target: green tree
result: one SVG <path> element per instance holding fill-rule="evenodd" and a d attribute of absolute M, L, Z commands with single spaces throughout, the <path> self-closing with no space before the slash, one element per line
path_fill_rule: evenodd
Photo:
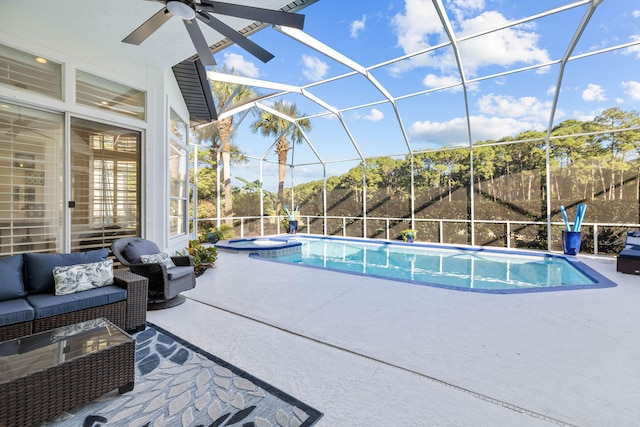
<path fill-rule="evenodd" d="M 364 172 L 363 163 L 361 162 L 357 167 L 352 168 L 346 173 L 341 176 L 339 187 L 349 190 L 353 190 L 354 199 L 356 203 L 360 203 L 363 201 L 364 187 Z"/>
<path fill-rule="evenodd" d="M 279 203 L 284 204 L 284 185 L 286 169 L 287 156 L 291 146 L 291 142 L 296 143 L 301 143 L 303 139 L 303 134 L 301 130 L 308 131 L 312 128 L 309 119 L 297 119 L 305 114 L 299 111 L 296 105 L 282 100 L 277 100 L 272 108 L 290 119 L 284 118 L 267 111 L 261 110 L 256 119 L 251 125 L 251 130 L 255 133 L 259 133 L 264 136 L 276 136 L 276 154 L 278 159 L 279 169 L 279 174 L 278 197 Z M 298 124 L 300 128 L 295 125 L 294 122 Z"/>
<path fill-rule="evenodd" d="M 619 198 L 623 199 L 623 190 L 624 172 L 628 170 L 629 166 L 626 160 L 628 154 L 634 149 L 638 139 L 639 132 L 616 132 L 617 129 L 623 129 L 638 125 L 638 113 L 634 111 L 632 112 L 627 112 L 615 107 L 603 111 L 601 114 L 595 117 L 594 122 L 603 130 L 612 131 L 600 135 L 596 137 L 596 141 L 608 150 L 609 158 L 610 178 L 608 192 L 608 200 L 616 200 L 615 188 L 616 182 L 615 175 L 619 170 Z"/>
<path fill-rule="evenodd" d="M 518 168 L 518 176 L 520 185 L 516 187 L 516 199 L 530 200 L 539 198 L 532 196 L 533 184 L 537 183 L 539 188 L 543 189 L 543 184 L 546 180 L 542 177 L 546 174 L 545 132 L 530 130 L 516 135 L 515 140 L 527 141 L 522 143 L 512 144 L 509 146 L 512 151 L 512 155 Z M 544 194 L 539 194 L 540 199 L 544 199 Z"/>
<path fill-rule="evenodd" d="M 201 201 L 205 201 L 215 205 L 218 191 L 217 178 L 218 164 L 221 158 L 221 149 L 220 134 L 214 122 L 209 125 L 193 129 L 193 135 L 198 147 L 194 153 L 197 157 L 198 161 L 198 177 L 197 181 L 198 197 L 200 202 L 198 216 L 201 217 L 211 217 L 216 215 L 211 215 L 201 216 L 200 207 L 204 206 Z M 236 165 L 246 163 L 246 157 L 235 144 L 231 144 L 230 149 L 229 165 Z M 223 200 L 223 206 L 227 206 L 227 200 Z M 229 170 L 230 166 L 224 169 Z"/>
<path fill-rule="evenodd" d="M 580 190 L 580 185 L 581 181 L 587 182 L 585 171 L 590 168 L 582 161 L 587 141 L 587 137 L 583 135 L 587 130 L 585 123 L 577 120 L 570 119 L 562 122 L 552 129 L 550 144 L 551 151 L 550 156 L 551 170 L 552 168 L 551 183 L 552 187 L 551 191 L 552 197 L 555 193 L 555 197 L 559 202 L 565 197 L 575 196 L 582 192 L 582 198 L 586 198 L 586 185 Z M 569 194 L 563 195 L 561 191 L 561 187 L 569 190 Z M 559 185 L 562 181 L 563 185 Z"/>
<path fill-rule="evenodd" d="M 218 144 L 215 148 L 221 152 L 223 178 L 222 180 L 224 192 L 224 214 L 227 225 L 232 225 L 233 207 L 233 198 L 231 182 L 231 175 L 230 171 L 232 154 L 234 151 L 231 138 L 234 124 L 234 116 L 230 116 L 215 122 L 216 132 L 218 136 Z M 212 93 L 217 106 L 220 110 L 232 106 L 241 104 L 253 99 L 257 96 L 256 92 L 249 86 L 217 81 L 212 81 Z M 233 68 L 229 69 L 222 67 L 219 71 L 226 74 L 239 75 Z"/>
<path fill-rule="evenodd" d="M 495 150 L 491 147 L 479 144 L 473 148 L 474 170 L 476 181 L 476 189 L 477 193 L 484 197 L 492 197 L 495 202 L 495 193 L 493 188 L 496 156 Z M 490 184 L 490 193 L 486 183 L 483 189 L 483 184 L 488 181 Z"/>

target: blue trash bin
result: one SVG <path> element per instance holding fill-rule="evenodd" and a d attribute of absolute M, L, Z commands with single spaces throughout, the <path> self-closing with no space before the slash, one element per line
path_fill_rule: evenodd
<path fill-rule="evenodd" d="M 581 238 L 581 232 L 577 231 L 562 231 L 562 238 L 563 250 L 564 254 L 569 255 L 576 255 L 580 252 Z"/>

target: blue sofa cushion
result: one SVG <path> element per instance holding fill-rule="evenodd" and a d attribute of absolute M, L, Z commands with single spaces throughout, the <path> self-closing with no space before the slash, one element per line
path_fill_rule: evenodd
<path fill-rule="evenodd" d="M 59 266 L 65 266 L 103 261 L 107 258 L 109 252 L 108 248 L 96 250 L 63 254 L 53 254 L 25 253 L 24 255 L 26 282 L 26 289 L 29 294 L 53 294 L 54 290 L 54 283 L 53 268 Z"/>
<path fill-rule="evenodd" d="M 0 301 L 0 327 L 24 322 L 31 321 L 34 319 L 35 312 L 33 307 L 24 299 L 20 298 L 21 299 L 15 299 L 4 301 Z"/>
<path fill-rule="evenodd" d="M 43 294 L 29 295 L 25 298 L 35 308 L 35 319 L 44 318 L 100 306 L 126 300 L 127 294 L 126 290 L 115 285 L 111 285 L 81 292 L 65 295 Z"/>
<path fill-rule="evenodd" d="M 635 258 L 640 257 L 640 246 L 633 246 L 630 248 L 626 248 L 621 251 L 618 255 L 618 256 L 623 257 L 628 257 Z"/>
<path fill-rule="evenodd" d="M 135 264 L 141 264 L 141 255 L 150 255 L 157 254 L 161 252 L 155 243 L 141 238 L 133 240 L 126 245 L 123 250 L 123 255 L 130 263 Z"/>
<path fill-rule="evenodd" d="M 172 280 L 184 277 L 190 275 L 194 273 L 194 268 L 191 266 L 177 266 L 179 267 L 175 267 L 168 269 L 167 270 L 167 276 L 169 280 Z"/>
<path fill-rule="evenodd" d="M 0 258 L 0 279 L 0 301 L 3 301 L 17 298 L 21 298 L 26 295 L 26 291 L 23 282 L 22 274 L 23 258 L 22 254 L 19 254 Z"/>

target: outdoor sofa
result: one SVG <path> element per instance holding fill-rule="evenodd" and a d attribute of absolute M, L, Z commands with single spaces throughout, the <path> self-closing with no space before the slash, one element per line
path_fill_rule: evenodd
<path fill-rule="evenodd" d="M 627 234 L 624 249 L 617 255 L 617 271 L 624 273 L 640 275 L 640 231 L 629 231 Z"/>
<path fill-rule="evenodd" d="M 25 253 L 0 258 L 0 341 L 6 340 L 102 317 L 107 319 L 125 331 L 137 331 L 144 330 L 146 323 L 147 287 L 147 279 L 126 270 L 113 270 L 112 260 L 108 259 L 109 248 L 66 254 Z M 99 284 L 91 278 L 98 273 L 106 277 L 111 276 L 111 280 L 104 280 Z M 91 283 L 87 286 L 87 277 Z"/>

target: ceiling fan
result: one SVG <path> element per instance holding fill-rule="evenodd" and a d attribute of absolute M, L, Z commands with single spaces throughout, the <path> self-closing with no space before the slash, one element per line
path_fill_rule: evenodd
<path fill-rule="evenodd" d="M 173 16 L 181 18 L 195 47 L 200 59 L 205 66 L 212 66 L 216 64 L 205 38 L 196 21 L 199 20 L 241 47 L 265 63 L 274 57 L 271 53 L 267 51 L 215 17 L 215 14 L 235 17 L 273 24 L 302 29 L 304 24 L 304 15 L 268 9 L 208 0 L 152 0 L 165 3 L 165 7 L 155 14 L 121 41 L 138 46 Z"/>

